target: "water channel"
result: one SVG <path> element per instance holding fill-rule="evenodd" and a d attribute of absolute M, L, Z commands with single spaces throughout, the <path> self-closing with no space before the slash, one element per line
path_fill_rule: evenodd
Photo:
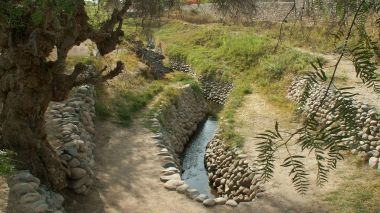
<path fill-rule="evenodd" d="M 185 182 L 191 188 L 197 189 L 201 194 L 206 194 L 210 199 L 215 197 L 213 190 L 209 185 L 208 176 L 207 171 L 205 167 L 204 160 L 207 144 L 211 141 L 215 134 L 217 126 L 217 122 L 215 118 L 209 116 L 206 121 L 198 127 L 198 129 L 192 137 L 185 150 L 182 156 L 182 168 L 183 172 L 182 174 L 182 178 Z"/>

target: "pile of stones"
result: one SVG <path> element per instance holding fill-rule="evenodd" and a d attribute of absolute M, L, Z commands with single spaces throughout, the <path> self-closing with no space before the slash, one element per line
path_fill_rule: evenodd
<path fill-rule="evenodd" d="M 338 135 L 346 137 L 345 145 L 349 146 L 353 154 L 358 154 L 363 160 L 368 162 L 370 167 L 380 169 L 379 161 L 380 151 L 380 118 L 375 108 L 363 103 L 357 101 L 351 98 L 343 97 L 337 90 L 331 89 L 328 92 L 326 97 L 318 111 L 316 111 L 317 106 L 321 104 L 322 98 L 326 93 L 327 87 L 324 83 L 314 84 L 310 92 L 309 97 L 305 100 L 301 100 L 305 91 L 306 80 L 301 77 L 294 80 L 288 90 L 288 98 L 296 103 L 300 104 L 303 103 L 303 105 L 298 107 L 305 117 L 312 113 L 316 113 L 316 119 L 322 125 L 330 124 L 334 120 L 338 120 L 338 125 L 340 129 Z M 352 101 L 350 106 L 355 110 L 355 119 L 356 127 L 355 131 L 347 131 L 344 116 L 340 115 L 340 111 L 336 107 L 337 101 L 344 99 Z"/>
<path fill-rule="evenodd" d="M 23 171 L 18 171 L 16 175 L 12 176 L 8 181 L 8 183 L 10 190 L 8 207 L 11 212 L 15 212 L 46 213 L 44 212 L 61 213 L 65 211 L 62 206 L 64 199 L 61 195 L 50 191 L 44 186 L 40 184 L 40 180 L 32 175 L 29 171 L 25 170 L 21 170 Z"/>
<path fill-rule="evenodd" d="M 194 75 L 195 75 L 195 73 L 191 66 L 180 60 L 176 60 L 170 59 L 170 67 L 174 70 L 180 71 L 181 72 L 188 73 Z"/>
<path fill-rule="evenodd" d="M 67 100 L 63 102 L 52 102 L 49 107 L 46 113 L 46 127 L 48 134 L 48 139 L 52 146 L 56 148 L 57 153 L 62 160 L 65 166 L 69 168 L 69 187 L 75 192 L 81 194 L 86 194 L 93 183 L 92 177 L 93 173 L 92 168 L 94 164 L 94 155 L 93 150 L 95 147 L 94 141 L 95 127 L 93 121 L 95 114 L 95 88 L 87 85 L 76 88 Z M 8 185 L 10 189 L 9 200 L 9 209 L 13 212 L 23 212 L 40 213 L 45 212 L 60 213 L 64 212 L 62 205 L 64 200 L 63 196 L 57 193 L 51 191 L 45 186 L 40 184 L 40 180 L 32 175 L 28 170 L 20 170 L 8 180 Z"/>
<path fill-rule="evenodd" d="M 93 172 L 91 168 L 94 166 L 94 155 L 93 151 L 95 147 L 94 139 L 95 129 L 93 119 L 95 116 L 95 91 L 93 86 L 86 85 L 75 89 L 70 97 L 63 102 L 55 102 L 51 103 L 46 114 L 47 128 L 49 141 L 56 150 L 59 156 L 70 170 L 70 175 L 69 188 L 73 189 L 76 193 L 82 194 L 86 194 L 93 183 Z"/>
<path fill-rule="evenodd" d="M 202 76 L 198 78 L 198 79 L 200 83 L 202 91 L 206 98 L 208 100 L 221 105 L 224 105 L 227 100 L 229 95 L 234 87 L 232 82 L 222 82 L 208 78 Z"/>
<path fill-rule="evenodd" d="M 254 167 L 250 166 L 246 160 L 244 160 L 246 157 L 240 150 L 231 148 L 225 145 L 225 142 L 219 136 L 221 131 L 218 131 L 216 135 L 208 145 L 206 151 L 205 161 L 210 183 L 216 190 L 219 196 L 232 200 L 237 203 L 242 202 L 247 202 L 251 201 L 255 198 L 263 195 L 264 190 L 259 178 L 260 176 Z"/>
<path fill-rule="evenodd" d="M 133 49 L 136 54 L 139 58 L 141 62 L 145 63 L 149 68 L 150 73 L 153 75 L 154 79 L 162 79 L 166 73 L 168 73 L 172 71 L 172 69 L 164 65 L 163 61 L 165 57 L 159 50 L 148 48 L 150 47 L 144 47 L 143 43 L 140 41 L 133 41 L 134 45 Z"/>

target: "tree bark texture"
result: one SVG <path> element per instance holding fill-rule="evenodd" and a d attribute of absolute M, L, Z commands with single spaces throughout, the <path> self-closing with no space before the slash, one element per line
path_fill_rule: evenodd
<path fill-rule="evenodd" d="M 3 107 L 0 120 L 2 129 L 3 145 L 6 148 L 17 152 L 16 158 L 23 163 L 17 166 L 21 168 L 30 169 L 33 174 L 37 175 L 44 183 L 48 183 L 57 190 L 63 189 L 66 185 L 67 169 L 64 167 L 54 149 L 52 148 L 47 140 L 47 135 L 45 131 L 45 125 L 44 114 L 52 97 L 52 84 L 46 82 L 51 82 L 51 75 L 47 72 L 43 75 L 36 71 L 30 70 L 16 70 L 9 71 L 9 73 L 18 73 L 18 76 L 12 74 L 17 80 L 9 89 L 3 99 Z"/>

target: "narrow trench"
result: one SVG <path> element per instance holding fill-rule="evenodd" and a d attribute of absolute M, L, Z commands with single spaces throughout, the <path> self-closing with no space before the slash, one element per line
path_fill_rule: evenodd
<path fill-rule="evenodd" d="M 209 116 L 204 122 L 200 124 L 197 130 L 191 138 L 182 155 L 181 161 L 182 163 L 182 178 L 185 182 L 191 188 L 197 189 L 201 194 L 205 194 L 210 198 L 215 198 L 217 195 L 215 191 L 209 184 L 208 175 L 207 171 L 205 167 L 204 159 L 207 145 L 213 138 L 215 134 L 217 127 L 217 121 L 215 117 Z"/>

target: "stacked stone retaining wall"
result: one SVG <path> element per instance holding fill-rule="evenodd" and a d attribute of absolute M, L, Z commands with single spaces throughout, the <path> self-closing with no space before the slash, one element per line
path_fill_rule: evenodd
<path fill-rule="evenodd" d="M 56 149 L 57 153 L 69 171 L 69 188 L 78 193 L 85 194 L 89 191 L 93 181 L 92 177 L 93 175 L 92 167 L 94 166 L 94 155 L 93 151 L 95 147 L 94 140 L 95 129 L 93 119 L 95 116 L 95 88 L 87 85 L 75 88 L 68 99 L 62 102 L 52 102 L 49 107 L 46 113 L 46 130 L 48 134 L 48 139 L 52 146 Z M 58 213 L 64 212 L 62 205 L 64 200 L 63 196 L 57 193 L 51 191 L 45 186 L 40 184 L 40 180 L 32 175 L 29 171 L 19 171 L 13 176 L 9 178 L 8 185 L 10 189 L 9 200 L 9 211 L 17 213 L 43 213 L 47 212 Z"/>
<path fill-rule="evenodd" d="M 380 151 L 380 117 L 375 108 L 367 104 L 354 100 L 356 99 L 349 98 L 352 102 L 352 106 L 355 110 L 355 117 L 356 127 L 355 131 L 348 131 L 345 127 L 344 115 L 340 115 L 339 109 L 335 109 L 338 100 L 345 98 L 340 93 L 333 89 L 328 92 L 326 97 L 320 108 L 317 112 L 315 110 L 321 102 L 323 97 L 326 93 L 327 85 L 322 83 L 316 84 L 312 87 L 309 97 L 301 102 L 305 105 L 299 106 L 299 108 L 306 117 L 312 112 L 316 112 L 317 118 L 321 125 L 325 125 L 331 122 L 334 118 L 338 118 L 340 129 L 339 135 L 345 136 L 349 139 L 345 143 L 351 150 L 352 154 L 358 154 L 364 161 L 368 162 L 370 167 L 380 169 L 379 163 Z M 298 104 L 300 103 L 305 90 L 306 80 L 300 78 L 296 78 L 288 89 L 288 98 Z"/>
<path fill-rule="evenodd" d="M 94 165 L 94 155 L 93 151 L 95 147 L 94 139 L 95 129 L 93 119 L 95 116 L 95 90 L 93 86 L 86 85 L 75 89 L 70 97 L 63 102 L 55 102 L 51 103 L 48 109 L 46 118 L 49 136 L 49 140 L 56 149 L 59 156 L 70 170 L 70 175 L 69 188 L 80 194 L 85 194 L 89 191 L 90 187 L 93 183 L 92 175 L 93 176 L 92 168 Z"/>
<path fill-rule="evenodd" d="M 22 170 L 24 171 L 19 171 L 12 177 L 8 180 L 8 184 L 10 191 L 8 202 L 8 207 L 9 213 L 43 213 L 47 212 L 56 213 L 63 213 L 64 211 L 62 206 L 64 199 L 60 194 L 51 191 L 45 186 L 40 184 L 40 180 L 32 175 L 28 170 Z"/>
<path fill-rule="evenodd" d="M 190 188 L 181 178 L 181 161 L 180 156 L 184 150 L 187 143 L 196 130 L 198 126 L 207 116 L 208 109 L 206 101 L 201 94 L 199 94 L 192 89 L 190 85 L 186 85 L 176 89 L 179 93 L 177 98 L 168 105 L 168 103 L 161 104 L 157 113 L 151 121 L 152 123 L 152 127 L 157 129 L 158 131 L 157 135 L 153 136 L 155 143 L 160 150 L 158 154 L 160 156 L 163 169 L 160 175 L 160 180 L 164 183 L 164 187 L 169 190 L 175 190 L 182 194 L 186 195 L 190 198 L 202 202 L 209 198 L 205 195 L 202 195 L 195 189 Z"/>
<path fill-rule="evenodd" d="M 197 76 L 192 67 L 184 62 L 180 60 L 175 60 L 171 59 L 170 62 L 172 69 L 180 71 L 186 73 L 190 74 L 199 81 L 202 90 L 205 98 L 208 100 L 221 105 L 224 105 L 227 100 L 229 95 L 234 87 L 234 86 L 232 82 L 224 82 L 220 81 L 204 76 Z"/>
<path fill-rule="evenodd" d="M 256 168 L 251 165 L 245 160 L 246 156 L 239 150 L 226 145 L 225 141 L 220 136 L 220 132 L 219 130 L 211 142 L 207 145 L 205 160 L 210 183 L 216 190 L 219 196 L 225 197 L 238 203 L 241 202 L 248 202 L 262 195 L 264 191 L 263 187 L 260 181 L 260 175 L 256 172 Z"/>

